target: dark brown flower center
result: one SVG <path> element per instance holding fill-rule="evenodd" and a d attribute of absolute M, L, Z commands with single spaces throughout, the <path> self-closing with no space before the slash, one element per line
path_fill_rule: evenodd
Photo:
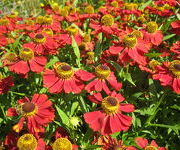
<path fill-rule="evenodd" d="M 180 64 L 174 64 L 174 67 L 175 69 L 180 71 Z"/>
<path fill-rule="evenodd" d="M 40 34 L 38 34 L 34 37 L 37 39 L 43 39 L 44 37 L 44 35 Z"/>
<path fill-rule="evenodd" d="M 28 48 L 24 48 L 23 51 L 25 52 L 29 52 L 32 51 Z"/>
<path fill-rule="evenodd" d="M 34 104 L 30 102 L 27 102 L 23 104 L 22 109 L 25 113 L 27 113 L 31 112 L 35 109 L 35 105 Z"/>
<path fill-rule="evenodd" d="M 117 102 L 116 98 L 112 97 L 108 97 L 107 102 L 112 106 L 116 106 L 118 102 Z"/>
<path fill-rule="evenodd" d="M 71 70 L 71 66 L 67 65 L 62 65 L 64 66 L 60 66 L 63 71 L 67 71 Z"/>
<path fill-rule="evenodd" d="M 105 70 L 109 70 L 109 67 L 104 65 L 102 65 L 101 64 L 100 69 Z"/>

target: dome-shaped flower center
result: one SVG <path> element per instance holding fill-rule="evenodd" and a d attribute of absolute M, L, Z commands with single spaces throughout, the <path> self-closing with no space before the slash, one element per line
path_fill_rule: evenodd
<path fill-rule="evenodd" d="M 71 26 L 66 29 L 71 35 L 76 35 L 78 33 L 78 29 L 74 26 Z"/>
<path fill-rule="evenodd" d="M 23 116 L 27 117 L 28 116 L 32 116 L 36 114 L 37 112 L 37 107 L 35 106 L 36 105 L 30 102 L 25 102 L 22 106 Z"/>
<path fill-rule="evenodd" d="M 86 6 L 84 11 L 85 13 L 90 14 L 94 13 L 94 7 L 90 5 L 88 6 Z"/>
<path fill-rule="evenodd" d="M 34 38 L 34 40 L 37 44 L 41 44 L 45 42 L 46 40 L 45 36 L 42 34 L 36 34 Z"/>
<path fill-rule="evenodd" d="M 117 99 L 113 97 L 109 96 L 105 98 L 104 98 L 101 105 L 102 109 L 104 110 L 107 115 L 111 115 L 117 113 L 119 108 L 119 103 Z"/>
<path fill-rule="evenodd" d="M 161 63 L 155 60 L 151 60 L 148 64 L 149 66 L 152 70 L 153 71 L 155 72 L 157 70 L 155 68 L 156 66 L 161 64 Z"/>
<path fill-rule="evenodd" d="M 0 25 L 4 25 L 5 26 L 9 24 L 9 20 L 5 18 L 0 18 Z"/>
<path fill-rule="evenodd" d="M 48 28 L 44 28 L 42 32 L 47 34 L 51 36 L 53 35 L 53 33 L 52 29 Z"/>
<path fill-rule="evenodd" d="M 86 49 L 87 47 L 85 42 L 82 42 L 79 46 L 79 50 L 82 51 L 86 51 Z"/>
<path fill-rule="evenodd" d="M 159 149 L 153 146 L 146 146 L 144 150 L 157 150 Z"/>
<path fill-rule="evenodd" d="M 132 10 L 137 9 L 138 5 L 134 3 L 125 3 L 124 7 L 125 5 L 125 9 L 130 10 Z"/>
<path fill-rule="evenodd" d="M 44 16 L 38 16 L 35 21 L 35 22 L 39 24 L 43 24 L 44 22 Z"/>
<path fill-rule="evenodd" d="M 74 72 L 72 68 L 69 64 L 65 63 L 56 63 L 54 66 L 54 68 L 59 77 L 63 79 L 70 79 L 74 74 Z"/>
<path fill-rule="evenodd" d="M 54 11 L 58 11 L 60 8 L 58 3 L 53 3 L 52 2 L 51 7 L 53 10 Z"/>
<path fill-rule="evenodd" d="M 137 30 L 135 30 L 132 32 L 132 36 L 133 35 L 137 38 L 142 38 L 143 34 L 142 35 L 141 31 Z"/>
<path fill-rule="evenodd" d="M 113 147 L 113 150 L 123 150 L 123 147 L 119 145 L 117 145 Z"/>
<path fill-rule="evenodd" d="M 72 150 L 72 143 L 66 138 L 58 138 L 53 144 L 52 146 L 53 150 Z"/>
<path fill-rule="evenodd" d="M 169 66 L 169 69 L 176 78 L 180 78 L 180 60 L 175 60 L 171 62 Z"/>
<path fill-rule="evenodd" d="M 91 38 L 90 33 L 89 35 L 88 33 L 83 36 L 83 41 L 86 42 L 90 42 L 91 40 Z"/>
<path fill-rule="evenodd" d="M 11 62 L 15 61 L 17 56 L 16 55 L 15 53 L 9 52 L 11 53 L 6 53 L 3 57 L 3 59 L 6 59 Z"/>
<path fill-rule="evenodd" d="M 157 31 L 158 27 L 157 23 L 155 22 L 150 22 L 148 23 L 147 24 L 147 29 L 148 33 L 155 33 Z"/>
<path fill-rule="evenodd" d="M 123 38 L 123 43 L 124 43 L 126 47 L 130 48 L 134 48 L 137 43 L 137 39 L 136 36 L 135 36 L 131 34 L 127 35 Z"/>
<path fill-rule="evenodd" d="M 25 61 L 28 61 L 32 59 L 34 56 L 34 52 L 29 48 L 26 48 L 22 49 L 19 53 L 20 60 L 21 59 Z"/>
<path fill-rule="evenodd" d="M 51 25 L 53 23 L 53 19 L 52 16 L 48 15 L 47 15 L 45 16 L 44 17 L 44 24 L 49 25 Z"/>
<path fill-rule="evenodd" d="M 108 76 L 109 78 L 109 76 L 111 72 L 109 67 L 104 65 L 99 65 L 101 66 L 97 66 L 95 69 L 95 72 L 96 76 L 100 79 L 106 79 Z"/>
<path fill-rule="evenodd" d="M 101 23 L 106 26 L 112 26 L 114 23 L 114 19 L 112 15 L 108 14 L 104 15 L 101 19 Z"/>
<path fill-rule="evenodd" d="M 61 15 L 65 17 L 68 16 L 69 13 L 68 10 L 69 9 L 63 8 L 62 9 L 61 8 L 59 12 L 60 14 Z"/>
<path fill-rule="evenodd" d="M 17 146 L 19 150 L 36 150 L 37 145 L 37 141 L 35 137 L 31 134 L 25 134 L 23 135 L 19 138 L 17 142 Z"/>
<path fill-rule="evenodd" d="M 116 8 L 118 8 L 119 5 L 117 1 L 112 1 L 111 3 L 111 7 L 112 6 Z"/>

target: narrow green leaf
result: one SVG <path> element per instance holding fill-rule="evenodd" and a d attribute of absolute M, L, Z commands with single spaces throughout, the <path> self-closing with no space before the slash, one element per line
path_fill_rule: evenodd
<path fill-rule="evenodd" d="M 73 36 L 72 37 L 72 45 L 74 52 L 76 56 L 76 62 L 79 68 L 80 66 L 80 51 L 78 46 Z"/>
<path fill-rule="evenodd" d="M 58 57 L 55 56 L 51 59 L 50 60 L 46 65 L 45 68 L 49 68 L 50 67 L 54 64 L 59 61 Z"/>
<path fill-rule="evenodd" d="M 167 40 L 175 36 L 177 34 L 172 34 L 165 36 L 163 39 L 163 41 Z"/>
<path fill-rule="evenodd" d="M 158 57 L 163 53 L 148 53 L 144 55 L 148 56 L 150 58 L 154 57 Z"/>
<path fill-rule="evenodd" d="M 132 84 L 132 85 L 136 86 L 134 82 L 130 73 L 126 72 L 124 72 L 124 78 Z"/>
<path fill-rule="evenodd" d="M 55 106 L 57 111 L 59 116 L 60 116 L 61 119 L 63 124 L 67 125 L 68 127 L 70 123 L 69 121 L 69 117 L 56 105 Z"/>
<path fill-rule="evenodd" d="M 72 106 L 71 107 L 71 117 L 73 115 L 75 111 L 78 107 L 79 106 L 79 102 L 73 102 Z"/>
<path fill-rule="evenodd" d="M 152 3 L 152 0 L 150 0 L 148 1 L 142 5 L 139 9 L 142 10 L 146 7 Z"/>

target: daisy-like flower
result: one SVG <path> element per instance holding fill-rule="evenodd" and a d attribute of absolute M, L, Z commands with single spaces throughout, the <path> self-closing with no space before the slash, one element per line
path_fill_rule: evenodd
<path fill-rule="evenodd" d="M 54 110 L 52 107 L 52 102 L 49 100 L 48 99 L 47 95 L 43 94 L 34 94 L 31 101 L 26 97 L 22 99 L 18 100 L 18 104 L 17 108 L 9 108 L 7 112 L 7 116 L 20 116 L 21 118 L 18 123 L 19 124 L 14 125 L 13 128 L 14 131 L 19 132 L 23 129 L 24 122 L 26 122 L 27 130 L 28 128 L 29 133 L 31 133 L 38 136 L 38 133 L 43 132 L 44 132 L 44 128 L 43 127 L 48 125 L 49 122 L 53 121 L 54 117 Z"/>
<path fill-rule="evenodd" d="M 132 112 L 134 111 L 134 107 L 132 104 L 128 104 L 122 103 L 120 102 L 124 101 L 124 97 L 120 94 L 118 94 L 114 91 L 106 97 L 104 99 L 100 93 L 97 93 L 88 97 L 90 101 L 95 102 L 93 103 L 100 104 L 101 106 L 101 110 L 99 110 L 92 112 L 85 113 L 84 116 L 85 122 L 89 124 L 90 128 L 91 128 L 95 131 L 99 131 L 102 135 L 108 135 L 125 130 L 128 130 L 131 124 L 132 118 L 129 116 L 124 115 L 122 112 Z"/>
<path fill-rule="evenodd" d="M 33 49 L 35 53 L 39 54 L 37 55 L 41 55 L 56 54 L 57 53 L 57 49 L 59 45 L 57 43 L 54 39 L 54 38 L 50 36 L 44 32 L 39 32 L 37 33 L 31 33 L 30 36 L 32 38 L 33 42 L 27 43 L 22 46 L 27 47 L 29 47 Z"/>
<path fill-rule="evenodd" d="M 128 146 L 124 145 L 122 140 L 119 140 L 119 142 L 116 138 L 112 138 L 110 135 L 104 136 L 100 135 L 102 136 L 99 136 L 95 137 L 95 141 L 94 139 L 93 144 L 96 143 L 96 145 L 102 145 L 101 150 L 137 150 L 136 148 L 132 146 Z"/>
<path fill-rule="evenodd" d="M 132 60 L 138 63 L 138 64 L 142 64 L 142 65 L 146 64 L 146 57 L 143 55 L 146 53 L 148 53 L 149 47 L 150 49 L 149 45 L 140 38 L 138 37 L 137 33 L 135 34 L 134 35 L 132 31 L 132 33 L 124 36 L 122 40 L 123 41 L 118 42 L 114 45 L 109 48 L 109 52 L 114 55 L 117 54 L 119 55 L 118 61 L 123 64 L 125 64 L 131 61 Z"/>
<path fill-rule="evenodd" d="M 152 44 L 157 46 L 160 45 L 163 40 L 163 35 L 161 31 L 157 29 L 159 28 L 158 27 L 157 23 L 152 21 L 153 22 L 148 22 L 147 25 L 146 30 L 148 31 L 143 31 L 143 37 L 145 41 L 152 43 Z"/>
<path fill-rule="evenodd" d="M 29 134 L 29 133 L 24 134 L 21 136 L 20 136 L 16 133 L 11 131 L 6 137 L 5 142 L 4 140 L 4 145 L 6 150 L 18 150 L 16 149 L 21 150 L 45 150 L 45 146 L 46 144 L 42 138 L 36 139 L 33 134 Z"/>
<path fill-rule="evenodd" d="M 175 60 L 171 62 L 163 62 L 163 64 L 161 65 L 156 66 L 156 70 L 157 72 L 153 75 L 153 79 L 158 80 L 160 81 L 161 85 L 166 86 L 170 86 L 173 90 L 174 91 L 178 94 L 180 94 L 180 60 Z"/>
<path fill-rule="evenodd" d="M 9 19 L 7 19 L 9 18 L 5 16 L 1 18 L 0 19 L 0 33 L 7 33 L 14 30 L 15 28 L 15 21 L 14 23 Z"/>
<path fill-rule="evenodd" d="M 75 93 L 80 93 L 84 88 L 83 79 L 82 81 L 80 77 L 83 76 L 85 77 L 87 73 L 86 71 L 82 70 L 75 71 L 69 64 L 62 62 L 58 62 L 54 65 L 54 69 L 53 70 L 47 69 L 44 71 L 43 78 L 44 87 L 48 88 L 50 93 L 63 93 L 61 92 L 68 93 L 72 92 Z"/>
<path fill-rule="evenodd" d="M 180 56 L 180 41 L 175 42 L 177 43 L 173 43 L 173 45 L 170 49 L 170 51 L 171 51 L 179 56 Z"/>
<path fill-rule="evenodd" d="M 146 150 L 166 150 L 166 148 L 164 147 L 159 147 L 157 144 L 153 139 L 150 144 L 148 144 L 148 140 L 144 138 L 140 137 L 137 137 L 135 140 L 136 143 L 141 149 Z"/>
<path fill-rule="evenodd" d="M 36 19 L 35 30 L 39 30 L 39 29 L 41 30 L 43 28 L 48 28 L 55 32 L 60 32 L 61 28 L 58 19 L 57 21 L 54 15 L 46 15 L 44 16 L 38 16 Z"/>
<path fill-rule="evenodd" d="M 0 73 L 0 95 L 5 93 L 13 86 L 14 86 L 13 78 L 11 76 L 5 77 L 1 74 L 3 73 Z"/>
<path fill-rule="evenodd" d="M 43 71 L 44 67 L 46 64 L 47 60 L 45 56 L 40 56 L 34 53 L 33 49 L 29 47 L 25 46 L 19 51 L 19 55 L 17 56 L 13 53 L 6 53 L 4 56 L 4 65 L 7 65 L 10 71 L 12 71 L 18 74 L 26 74 L 30 71 L 38 73 L 42 71 Z"/>
<path fill-rule="evenodd" d="M 121 89 L 122 85 L 121 83 L 118 83 L 114 74 L 110 69 L 108 66 L 104 65 L 100 65 L 95 68 L 95 73 L 91 73 L 80 70 L 78 73 L 78 75 L 82 80 L 87 81 L 92 80 L 91 82 L 86 85 L 85 90 L 89 92 L 93 91 L 97 91 L 99 92 L 103 90 L 107 93 L 107 94 L 111 92 L 110 91 L 108 86 L 109 86 L 118 91 L 119 90 Z"/>
<path fill-rule="evenodd" d="M 118 32 L 118 27 L 116 23 L 114 23 L 114 17 L 112 15 L 108 14 L 107 14 L 103 16 L 102 17 L 100 22 L 98 22 L 91 20 L 90 25 L 89 24 L 90 28 L 96 30 L 91 33 L 95 35 L 102 32 L 106 34 L 104 35 L 115 34 L 115 36 Z"/>

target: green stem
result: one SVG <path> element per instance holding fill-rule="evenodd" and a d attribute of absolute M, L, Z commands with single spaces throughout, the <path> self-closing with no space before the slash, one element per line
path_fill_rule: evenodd
<path fill-rule="evenodd" d="M 167 95 L 167 94 L 166 90 L 163 95 L 161 97 L 159 101 L 155 107 L 154 110 L 153 114 L 147 119 L 145 125 L 148 126 L 150 125 L 152 120 L 154 119 L 156 115 L 159 110 L 159 107 Z"/>

